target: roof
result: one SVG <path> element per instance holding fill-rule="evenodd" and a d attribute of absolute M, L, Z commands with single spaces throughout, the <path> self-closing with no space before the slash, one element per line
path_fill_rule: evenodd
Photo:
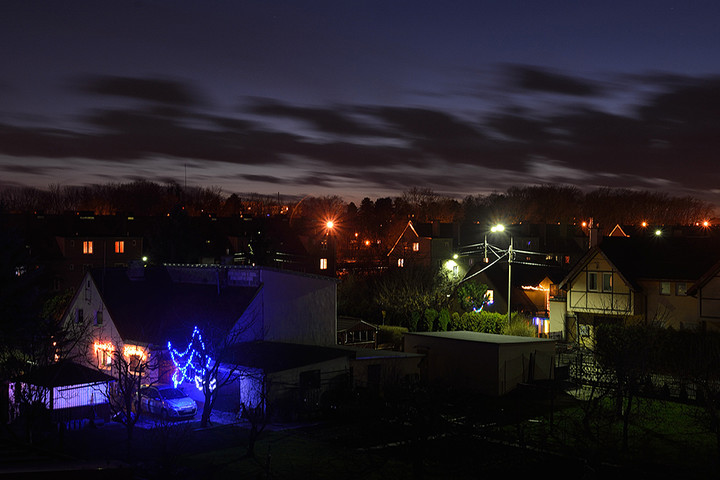
<path fill-rule="evenodd" d="M 412 221 L 408 221 L 407 225 L 404 228 L 401 234 L 400 234 L 395 242 L 392 247 L 387 254 L 387 256 L 390 256 L 395 249 L 398 244 L 403 238 L 405 234 L 408 229 L 409 228 L 416 238 L 420 238 L 420 236 L 415 229 L 413 225 Z"/>
<path fill-rule="evenodd" d="M 582 258 L 561 283 L 561 287 L 576 277 L 596 255 L 601 254 L 611 263 L 634 288 L 639 289 L 638 281 L 642 279 L 665 280 L 685 280 L 694 281 L 702 277 L 716 262 L 720 261 L 720 243 L 717 238 L 708 236 L 701 237 L 681 236 L 658 237 L 632 236 L 630 237 L 605 237 Z"/>
<path fill-rule="evenodd" d="M 411 335 L 446 339 L 451 340 L 466 341 L 478 343 L 501 344 L 516 344 L 539 343 L 554 342 L 556 341 L 544 338 L 504 335 L 466 331 L 447 331 L 445 332 L 415 332 L 406 334 Z"/>
<path fill-rule="evenodd" d="M 374 325 L 357 318 L 345 317 L 338 317 L 337 322 L 337 332 L 345 331 L 349 330 L 355 327 L 360 327 L 364 329 L 376 329 L 378 328 Z"/>
<path fill-rule="evenodd" d="M 356 353 L 352 350 L 332 347 L 278 342 L 255 341 L 239 343 L 234 345 L 225 350 L 224 357 L 225 361 L 237 365 L 253 368 L 257 368 L 269 373 L 282 371 L 341 358 L 354 358 Z"/>
<path fill-rule="evenodd" d="M 39 368 L 17 378 L 16 380 L 28 384 L 44 387 L 55 387 L 114 381 L 115 378 L 101 371 L 71 362 L 60 362 Z"/>
<path fill-rule="evenodd" d="M 200 284 L 173 282 L 165 267 L 146 267 L 141 277 L 131 279 L 126 268 L 98 269 L 92 271 L 92 275 L 115 325 L 123 339 L 158 345 L 166 345 L 167 341 L 180 342 L 189 338 L 194 326 L 209 322 L 218 327 L 230 329 L 239 319 L 261 287 L 248 287 L 211 284 Z"/>

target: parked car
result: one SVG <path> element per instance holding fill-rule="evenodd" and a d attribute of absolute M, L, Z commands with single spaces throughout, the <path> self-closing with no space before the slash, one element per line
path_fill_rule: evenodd
<path fill-rule="evenodd" d="M 190 418 L 194 417 L 197 412 L 197 406 L 196 402 L 181 390 L 171 385 L 162 385 L 158 386 L 149 386 L 141 388 L 140 393 L 140 411 L 160 416 L 164 419 L 173 419 Z"/>

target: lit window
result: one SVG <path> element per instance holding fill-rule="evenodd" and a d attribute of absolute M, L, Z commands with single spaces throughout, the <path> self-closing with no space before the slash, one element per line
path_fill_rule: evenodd
<path fill-rule="evenodd" d="M 94 346 L 94 350 L 96 355 L 98 359 L 98 366 L 101 368 L 109 368 L 112 364 L 113 354 L 115 349 L 114 345 L 110 342 L 100 343 L 102 342 L 95 342 Z"/>
<path fill-rule="evenodd" d="M 597 291 L 599 290 L 598 285 L 598 276 L 597 272 L 588 272 L 587 277 L 587 289 L 590 291 Z"/>
<path fill-rule="evenodd" d="M 328 267 L 328 262 L 327 258 L 321 258 L 320 261 L 320 269 L 322 270 L 326 270 Z"/>
<path fill-rule="evenodd" d="M 93 242 L 91 241 L 84 241 L 83 244 L 83 254 L 92 254 L 93 252 Z"/>
<path fill-rule="evenodd" d="M 399 258 L 397 263 L 398 267 L 404 267 L 404 260 L 403 258 Z"/>
<path fill-rule="evenodd" d="M 137 371 L 144 368 L 144 363 L 147 359 L 147 354 L 143 348 L 135 345 L 126 345 L 123 350 L 123 354 L 127 361 L 129 366 L 133 371 Z"/>
<path fill-rule="evenodd" d="M 660 282 L 660 295 L 670 295 L 671 293 L 671 286 L 670 282 Z"/>
<path fill-rule="evenodd" d="M 603 278 L 602 291 L 605 292 L 611 292 L 612 290 L 612 273 L 603 273 Z"/>
<path fill-rule="evenodd" d="M 124 241 L 115 241 L 115 253 L 124 253 Z"/>
<path fill-rule="evenodd" d="M 687 295 L 686 290 L 687 292 L 687 283 L 683 282 L 679 282 L 677 283 L 676 284 L 676 290 L 675 294 L 678 296 L 683 296 Z"/>
<path fill-rule="evenodd" d="M 420 244 L 418 242 L 414 242 L 412 245 L 412 250 L 416 252 L 419 251 L 420 247 Z"/>

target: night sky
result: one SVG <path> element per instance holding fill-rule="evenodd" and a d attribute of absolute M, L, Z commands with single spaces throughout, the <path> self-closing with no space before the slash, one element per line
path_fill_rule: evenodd
<path fill-rule="evenodd" d="M 467 1 L 333 0 L 329 1 L 223 0 L 52 1 L 2 0 L 0 12 L 0 184 L 41 187 L 149 180 L 220 188 L 226 193 L 339 195 L 348 201 L 397 195 L 415 186 L 458 197 L 506 191 L 508 187 L 552 183 L 594 189 L 602 186 L 653 190 L 675 195 L 692 195 L 720 205 L 720 1 Z"/>

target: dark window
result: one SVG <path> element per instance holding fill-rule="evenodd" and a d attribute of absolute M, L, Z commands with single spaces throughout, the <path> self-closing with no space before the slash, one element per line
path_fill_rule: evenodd
<path fill-rule="evenodd" d="M 587 289 L 590 291 L 597 291 L 599 290 L 598 285 L 598 276 L 597 272 L 588 272 L 587 277 Z"/>

